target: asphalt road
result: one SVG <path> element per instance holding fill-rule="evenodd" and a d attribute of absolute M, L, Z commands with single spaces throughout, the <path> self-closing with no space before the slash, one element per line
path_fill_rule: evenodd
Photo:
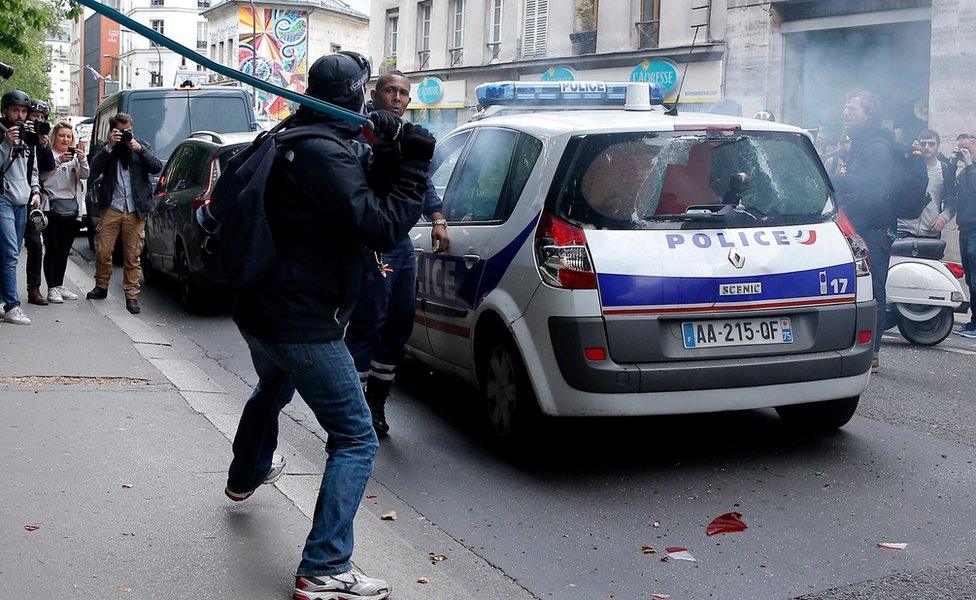
<path fill-rule="evenodd" d="M 578 420 L 549 424 L 527 456 L 503 459 L 483 434 L 475 392 L 463 384 L 414 366 L 405 370 L 388 409 L 393 434 L 381 447 L 372 484 L 394 495 L 461 544 L 472 557 L 501 571 L 539 598 L 651 598 L 655 592 L 678 598 L 976 598 L 976 468 L 976 342 L 954 336 L 934 350 L 910 347 L 896 335 L 885 337 L 883 372 L 873 380 L 853 421 L 841 431 L 821 437 L 802 436 L 785 429 L 772 411 L 642 419 Z M 146 287 L 143 293 L 143 319 L 175 339 L 191 341 L 209 371 L 251 386 L 256 381 L 245 348 L 226 310 L 190 315 L 179 308 L 173 290 Z M 705 529 L 712 517 L 737 510 L 749 528 L 744 532 L 706 538 Z M 286 439 L 318 430 L 307 411 L 295 405 L 282 432 Z M 687 547 L 698 562 L 662 561 L 667 546 Z M 877 548 L 879 542 L 908 543 L 902 552 Z M 122 302 L 116 276 L 110 301 Z M 307 441 L 294 440 L 296 448 L 310 448 Z M 641 553 L 645 544 L 656 552 Z"/>

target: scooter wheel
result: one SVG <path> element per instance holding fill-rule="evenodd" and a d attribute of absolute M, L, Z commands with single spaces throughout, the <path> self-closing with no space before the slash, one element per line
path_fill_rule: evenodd
<path fill-rule="evenodd" d="M 950 335 L 954 322 L 954 312 L 946 306 L 934 317 L 925 321 L 913 321 L 899 314 L 898 319 L 898 329 L 902 336 L 911 343 L 920 346 L 935 346 L 942 342 Z M 911 311 L 911 306 L 907 306 L 908 310 Z M 926 312 L 931 307 L 925 307 Z"/>

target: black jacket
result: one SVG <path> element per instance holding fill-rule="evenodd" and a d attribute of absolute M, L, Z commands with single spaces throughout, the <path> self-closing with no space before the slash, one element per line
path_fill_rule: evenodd
<path fill-rule="evenodd" d="M 419 218 L 426 187 L 427 165 L 376 154 L 369 160 L 369 149 L 354 140 L 360 128 L 336 119 L 319 118 L 318 125 L 331 131 L 333 137 L 300 139 L 278 158 L 268 179 L 265 204 L 278 255 L 275 276 L 265 284 L 240 290 L 234 309 L 234 319 L 243 332 L 265 341 L 295 343 L 326 342 L 341 339 L 361 287 L 365 268 L 377 268 L 364 262 L 364 246 L 380 252 L 393 249 L 406 235 Z"/>
<path fill-rule="evenodd" d="M 161 173 L 162 163 L 154 154 L 147 141 L 136 139 L 142 149 L 137 153 L 127 150 L 131 153 L 130 175 L 136 208 L 141 217 L 145 218 L 154 206 L 153 191 L 149 176 Z M 116 172 L 119 167 L 119 158 L 104 145 L 94 153 L 90 160 L 90 185 L 95 185 L 99 209 L 104 210 L 110 207 L 116 183 Z"/>
<path fill-rule="evenodd" d="M 851 149 L 846 160 L 846 173 L 834 177 L 834 185 L 837 192 L 839 205 L 854 226 L 859 231 L 894 230 L 898 223 L 889 201 L 898 168 L 895 143 L 891 133 L 877 126 L 862 125 L 853 127 L 848 132 L 851 139 Z"/>
<path fill-rule="evenodd" d="M 956 219 L 960 230 L 970 231 L 976 229 L 976 165 L 972 165 L 966 167 L 958 177 L 956 199 Z"/>

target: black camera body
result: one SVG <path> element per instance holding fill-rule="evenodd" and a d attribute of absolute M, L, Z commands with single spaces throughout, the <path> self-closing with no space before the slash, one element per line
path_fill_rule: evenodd
<path fill-rule="evenodd" d="M 133 140 L 133 135 L 131 130 L 123 130 L 119 133 L 121 133 L 121 137 L 120 142 L 125 145 L 126 145 Z"/>
<path fill-rule="evenodd" d="M 45 121 L 39 120 L 25 122 L 18 126 L 20 139 L 26 146 L 37 146 L 40 140 L 40 136 L 45 135 L 49 135 L 51 131 L 51 125 Z"/>
<path fill-rule="evenodd" d="M 958 162 L 960 162 L 964 161 L 964 156 L 961 150 L 957 149 L 955 149 L 953 154 L 953 158 Z"/>
<path fill-rule="evenodd" d="M 9 79 L 13 76 L 15 71 L 13 67 L 5 63 L 0 62 L 0 78 L 5 80 Z"/>

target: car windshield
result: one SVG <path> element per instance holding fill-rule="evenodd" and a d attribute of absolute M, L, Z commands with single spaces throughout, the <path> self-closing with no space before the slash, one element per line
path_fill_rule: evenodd
<path fill-rule="evenodd" d="M 130 110 L 134 120 L 137 135 L 146 139 L 153 148 L 157 156 L 164 161 L 168 160 L 177 145 L 187 138 L 192 131 L 207 130 L 219 133 L 242 132 L 249 131 L 251 120 L 245 103 L 242 97 L 214 96 L 203 95 L 190 97 L 189 102 L 185 94 L 163 98 L 136 98 L 131 101 Z"/>
<path fill-rule="evenodd" d="M 666 228 L 679 221 L 697 221 L 697 227 L 714 221 L 717 227 L 784 224 L 823 221 L 833 210 L 828 180 L 808 138 L 799 134 L 767 132 L 742 132 L 737 130 L 714 132 L 623 133 L 590 135 L 581 139 L 560 200 L 561 213 L 572 221 L 591 227 L 611 229 Z"/>

